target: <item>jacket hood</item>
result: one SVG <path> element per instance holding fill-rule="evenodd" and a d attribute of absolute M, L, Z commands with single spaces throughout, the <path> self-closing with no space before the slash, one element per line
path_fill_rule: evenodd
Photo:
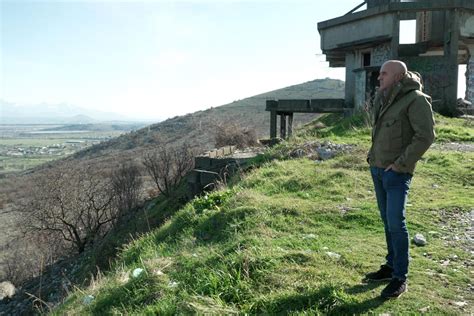
<path fill-rule="evenodd" d="M 423 86 L 422 83 L 421 75 L 420 74 L 416 72 L 408 71 L 406 75 L 404 76 L 400 82 L 401 86 L 401 92 L 404 94 L 413 90 L 417 90 L 422 91 Z"/>

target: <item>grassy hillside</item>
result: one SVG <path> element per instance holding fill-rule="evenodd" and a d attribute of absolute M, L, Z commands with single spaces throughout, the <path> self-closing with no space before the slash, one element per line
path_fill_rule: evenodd
<path fill-rule="evenodd" d="M 66 158 L 76 164 L 100 166 L 105 170 L 113 167 L 120 162 L 133 158 L 139 164 L 145 150 L 148 150 L 159 142 L 174 146 L 186 141 L 200 153 L 215 147 L 216 124 L 226 124 L 230 122 L 244 128 L 254 129 L 260 137 L 269 135 L 269 112 L 265 112 L 265 103 L 266 99 L 299 98 L 343 98 L 344 82 L 332 79 L 322 79 L 291 86 L 233 102 L 229 104 L 190 114 L 173 118 L 123 135 L 90 147 Z M 12 213 L 3 213 L 3 208 L 7 211 L 16 203 L 21 200 L 24 190 L 31 182 L 31 174 L 40 174 L 46 169 L 53 169 L 64 163 L 62 158 L 39 166 L 34 169 L 29 169 L 20 175 L 11 174 L 7 179 L 0 179 L 0 223 L 9 223 L 3 229 L 0 238 L 0 261 L 6 250 L 5 245 L 19 235 L 18 220 L 12 217 Z M 295 114 L 294 125 L 304 124 L 314 118 L 314 114 Z M 0 277 L 4 269 L 0 262 Z M 157 106 L 166 106 L 166 104 L 157 104 Z M 146 183 L 150 180 L 144 176 Z M 72 126 L 73 130 L 79 126 Z M 91 124 L 86 126 L 94 128 Z"/>
<path fill-rule="evenodd" d="M 329 115 L 307 125 L 291 140 L 273 148 L 257 159 L 251 171 L 233 180 L 227 187 L 194 200 L 175 212 L 166 223 L 124 247 L 110 271 L 100 275 L 88 286 L 77 290 L 51 314 L 91 314 L 98 315 L 121 314 L 139 315 L 148 314 L 282 314 L 303 315 L 325 313 L 333 314 L 390 313 L 473 314 L 472 276 L 472 226 L 474 169 L 472 165 L 473 151 L 448 151 L 442 142 L 428 152 L 419 164 L 412 185 L 408 207 L 408 223 L 411 234 L 424 233 L 429 243 L 423 247 L 411 246 L 411 261 L 408 292 L 398 300 L 384 301 L 378 298 L 384 284 L 360 282 L 365 273 L 378 268 L 383 261 L 385 250 L 382 224 L 379 218 L 365 157 L 369 144 L 369 132 L 362 117 L 343 119 L 335 115 Z M 445 142 L 468 141 L 467 147 L 472 146 L 474 130 L 471 120 L 437 118 L 439 139 Z M 306 149 L 327 140 L 355 145 L 351 151 L 326 161 L 316 161 L 307 157 L 291 158 L 298 149 Z M 155 215 L 168 209 L 159 203 L 150 212 Z M 132 276 L 138 267 L 144 271 L 137 277 Z"/>
<path fill-rule="evenodd" d="M 268 92 L 220 106 L 182 116 L 178 116 L 133 132 L 124 135 L 77 153 L 73 158 L 85 158 L 105 156 L 110 156 L 116 154 L 124 154 L 124 151 L 139 151 L 145 146 L 153 145 L 158 141 L 174 145 L 184 141 L 201 148 L 205 151 L 214 147 L 214 140 L 217 124 L 227 124 L 232 123 L 242 127 L 254 128 L 260 138 L 269 135 L 269 112 L 265 112 L 266 100 L 281 99 L 342 98 L 344 93 L 344 82 L 333 79 L 320 79 Z M 314 118 L 315 114 L 304 114 L 296 113 L 294 121 L 296 126 L 309 122 Z"/>

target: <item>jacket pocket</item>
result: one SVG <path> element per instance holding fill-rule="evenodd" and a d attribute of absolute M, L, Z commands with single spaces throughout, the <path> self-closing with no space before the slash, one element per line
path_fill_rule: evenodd
<path fill-rule="evenodd" d="M 383 133 L 382 141 L 383 141 L 382 147 L 383 145 L 384 150 L 392 152 L 400 152 L 402 148 L 402 127 L 401 120 L 397 119 L 390 119 L 382 122 L 382 126 L 381 133 Z"/>

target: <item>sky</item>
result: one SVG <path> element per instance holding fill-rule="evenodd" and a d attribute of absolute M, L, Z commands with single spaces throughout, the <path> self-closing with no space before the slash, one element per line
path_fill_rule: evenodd
<path fill-rule="evenodd" d="M 194 0 L 181 1 L 155 0 L 120 1 L 116 0 L 0 0 L 0 99 L 17 104 L 63 103 L 108 112 L 114 112 L 132 119 L 159 120 L 225 104 L 257 94 L 316 79 L 329 77 L 344 80 L 344 68 L 329 68 L 319 47 L 320 40 L 317 28 L 317 22 L 343 15 L 363 1 L 359 0 L 342 0 L 327 2 L 312 0 Z"/>

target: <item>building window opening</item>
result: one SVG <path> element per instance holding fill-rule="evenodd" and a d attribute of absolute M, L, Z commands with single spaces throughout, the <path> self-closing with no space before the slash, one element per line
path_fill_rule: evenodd
<path fill-rule="evenodd" d="M 457 96 L 458 98 L 467 99 L 467 95 L 466 91 L 467 85 L 467 73 L 466 75 L 467 70 L 467 66 L 466 64 L 462 64 L 458 66 L 458 89 Z"/>
<path fill-rule="evenodd" d="M 400 22 L 399 43 L 400 44 L 415 44 L 416 42 L 417 27 L 416 20 L 403 20 L 401 21 Z"/>
<path fill-rule="evenodd" d="M 369 53 L 363 53 L 362 55 L 363 67 L 367 67 L 371 65 L 371 53 L 367 52 Z"/>

